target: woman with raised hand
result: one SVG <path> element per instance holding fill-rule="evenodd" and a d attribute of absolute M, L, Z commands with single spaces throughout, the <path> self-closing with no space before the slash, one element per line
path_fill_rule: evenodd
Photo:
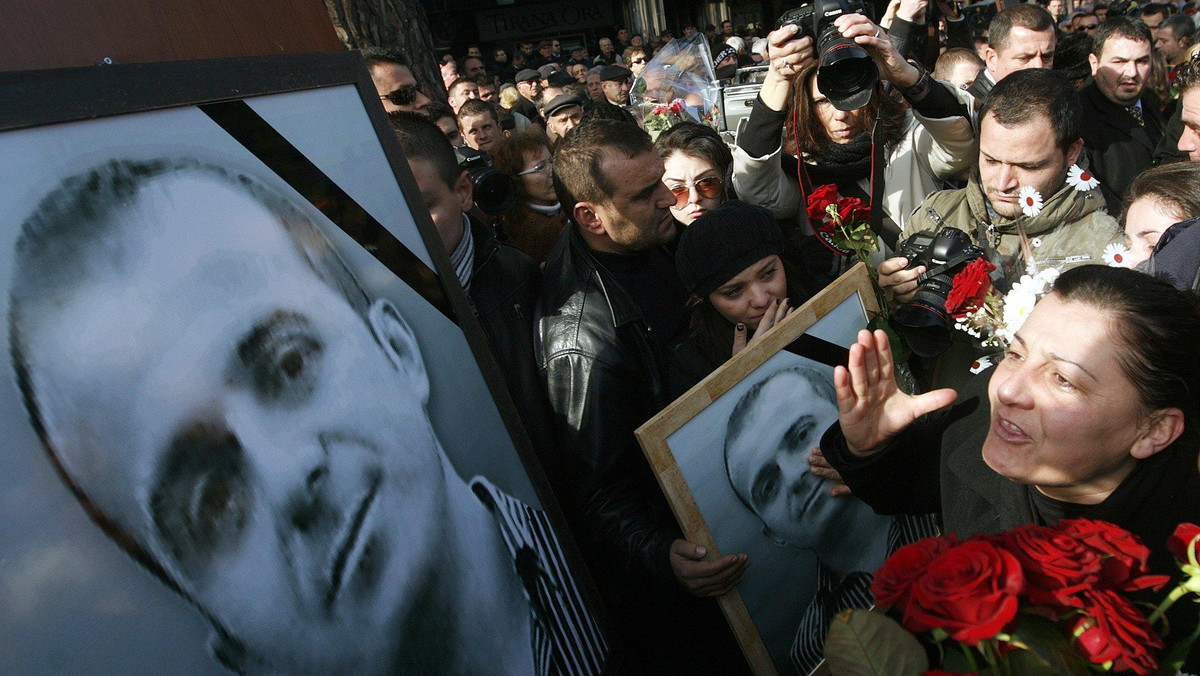
<path fill-rule="evenodd" d="M 883 514 L 941 512 L 946 531 L 965 537 L 978 533 L 995 533 L 1027 523 L 1052 524 L 1063 518 L 1087 518 L 1112 522 L 1138 535 L 1151 550 L 1150 570 L 1170 575 L 1176 569 L 1164 547 L 1176 524 L 1200 520 L 1200 471 L 1196 470 L 1200 424 L 1200 303 L 1195 295 L 1133 270 L 1085 265 L 1063 273 L 1017 333 L 1003 360 L 970 383 L 958 398 L 951 389 L 907 396 L 895 386 L 889 342 L 883 332 L 861 332 L 847 364 L 835 371 L 840 420 L 820 441 L 825 456 L 857 496 Z"/>

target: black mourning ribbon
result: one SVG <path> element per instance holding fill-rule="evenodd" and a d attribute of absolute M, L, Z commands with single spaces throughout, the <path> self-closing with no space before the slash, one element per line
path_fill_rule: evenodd
<path fill-rule="evenodd" d="M 849 350 L 839 345 L 811 335 L 803 334 L 782 349 L 788 352 L 830 366 L 847 366 Z"/>
<path fill-rule="evenodd" d="M 198 105 L 198 108 L 305 199 L 338 226 L 431 305 L 457 325 L 457 320 L 438 275 L 275 129 L 242 100 Z"/>

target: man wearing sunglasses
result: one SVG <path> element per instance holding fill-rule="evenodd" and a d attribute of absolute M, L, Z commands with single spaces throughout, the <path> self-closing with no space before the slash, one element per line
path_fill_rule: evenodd
<path fill-rule="evenodd" d="M 423 112 L 432 101 L 419 90 L 407 59 L 399 52 L 377 48 L 367 48 L 362 50 L 362 54 L 382 102 L 385 112 L 406 111 Z"/>

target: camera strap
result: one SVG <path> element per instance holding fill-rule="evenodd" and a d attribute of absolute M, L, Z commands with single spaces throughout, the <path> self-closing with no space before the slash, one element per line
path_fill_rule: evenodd
<path fill-rule="evenodd" d="M 894 223 L 885 229 L 882 205 L 884 182 L 882 173 L 885 167 L 884 144 L 876 142 L 875 136 L 879 127 L 878 117 L 874 122 L 871 131 L 871 141 L 869 183 L 869 204 L 870 212 L 869 227 L 891 250 L 896 250 L 900 232 Z M 803 159 L 803 152 L 798 136 L 794 134 L 796 138 L 796 152 L 798 181 L 801 193 L 800 205 L 807 205 L 808 197 L 814 190 Z M 798 107 L 793 107 L 793 130 L 799 129 L 799 114 Z"/>

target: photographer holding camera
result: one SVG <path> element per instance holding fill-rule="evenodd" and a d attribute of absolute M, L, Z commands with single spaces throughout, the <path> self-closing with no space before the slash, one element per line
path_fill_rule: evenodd
<path fill-rule="evenodd" d="M 769 71 L 734 149 L 734 187 L 742 200 L 771 209 L 778 219 L 797 218 L 805 235 L 811 234 L 805 215 L 806 196 L 819 186 L 836 183 L 840 197 L 855 196 L 872 205 L 876 228 L 892 246 L 903 223 L 922 198 L 940 187 L 942 181 L 963 173 L 975 162 L 975 138 L 968 111 L 969 99 L 963 91 L 933 80 L 927 71 L 904 60 L 883 30 L 863 14 L 862 3 L 840 0 L 819 0 L 782 16 L 781 27 L 769 34 Z M 839 271 L 822 256 L 806 263 L 817 274 L 832 277 Z M 912 106 L 909 110 L 882 82 L 890 82 Z"/>
<path fill-rule="evenodd" d="M 901 237 L 906 244 L 912 239 L 933 240 L 932 234 L 948 227 L 964 231 L 963 243 L 946 247 L 950 255 L 973 243 L 998 268 L 992 278 L 1014 281 L 1025 271 L 1021 242 L 1023 234 L 1030 243 L 1029 250 L 1039 267 L 1067 268 L 1082 264 L 1100 263 L 1106 245 L 1124 240 L 1116 221 L 1107 214 L 1099 185 L 1085 172 L 1077 172 L 1070 181 L 1068 175 L 1083 149 L 1081 104 L 1070 84 L 1060 73 L 1044 69 L 1026 69 L 1011 73 L 994 86 L 980 105 L 979 164 L 964 189 L 937 192 L 925 199 L 906 224 Z M 911 265 L 909 259 L 897 256 L 879 264 L 879 284 L 890 290 L 896 303 L 908 303 L 925 285 L 929 265 Z M 950 385 L 966 375 L 973 358 L 960 351 L 940 357 L 932 380 L 937 386 Z M 1022 211 L 1029 190 L 1036 191 L 1038 208 Z M 940 262 L 938 255 L 917 257 Z"/>

